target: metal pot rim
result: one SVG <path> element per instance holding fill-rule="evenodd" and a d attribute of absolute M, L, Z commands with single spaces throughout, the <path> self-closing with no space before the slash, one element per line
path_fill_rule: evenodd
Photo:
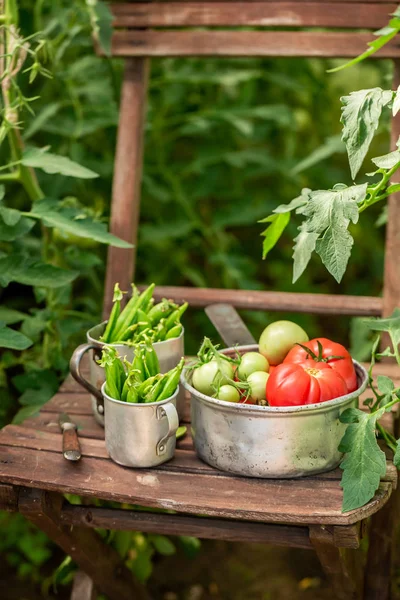
<path fill-rule="evenodd" d="M 368 381 L 368 374 L 364 367 L 352 358 L 359 379 L 361 379 L 361 384 L 356 390 L 350 393 L 328 401 L 319 403 L 305 405 L 281 407 L 262 406 L 246 404 L 234 403 L 220 400 L 203 394 L 194 388 L 187 380 L 187 372 L 189 367 L 185 368 L 181 376 L 181 383 L 189 393 L 202 401 L 215 407 L 228 408 L 234 412 L 241 412 L 248 415 L 252 413 L 254 416 L 268 413 L 272 416 L 274 414 L 286 414 L 325 412 L 325 410 L 346 403 L 351 400 L 357 398 L 365 391 Z M 223 353 L 236 350 L 251 351 L 258 348 L 257 344 L 223 349 Z"/>
<path fill-rule="evenodd" d="M 101 392 L 104 398 L 111 402 L 129 407 L 141 408 L 146 407 L 161 406 L 169 402 L 174 399 L 178 395 L 179 389 L 179 384 L 176 390 L 173 395 L 168 398 L 164 400 L 150 403 L 132 403 L 119 400 L 113 398 L 108 395 L 105 391 L 106 382 L 104 382 L 101 388 Z"/>
<path fill-rule="evenodd" d="M 101 325 L 106 325 L 108 321 L 104 321 L 90 328 L 87 332 L 87 338 L 88 342 L 92 343 L 97 346 L 101 349 L 105 346 L 110 347 L 124 347 L 131 348 L 133 347 L 126 344 L 105 343 L 97 339 L 92 337 L 91 333 L 95 327 L 99 327 Z M 184 335 L 184 328 L 182 324 L 182 329 L 181 333 L 178 337 L 153 343 L 153 347 L 157 347 L 166 344 L 171 343 L 172 341 L 181 339 Z"/>

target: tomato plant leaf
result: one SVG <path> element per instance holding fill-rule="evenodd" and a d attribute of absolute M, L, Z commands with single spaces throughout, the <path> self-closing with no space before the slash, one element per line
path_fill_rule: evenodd
<path fill-rule="evenodd" d="M 342 138 L 346 145 L 352 178 L 355 178 L 362 164 L 379 123 L 382 110 L 392 99 L 393 92 L 389 91 L 385 91 L 380 88 L 374 88 L 356 91 L 347 96 L 341 97 L 342 107 L 341 121 L 343 125 L 343 132 Z"/>
<path fill-rule="evenodd" d="M 393 382 L 389 377 L 382 375 L 378 375 L 377 380 L 378 387 L 379 391 L 383 394 L 391 394 L 395 387 Z"/>
<path fill-rule="evenodd" d="M 112 27 L 113 16 L 107 3 L 100 0 L 91 0 L 90 2 L 86 0 L 89 11 L 94 36 L 104 54 L 111 57 L 111 49 Z"/>
<path fill-rule="evenodd" d="M 310 192 L 307 204 L 303 207 L 299 208 L 298 212 L 306 217 L 302 230 L 306 232 L 317 234 L 311 238 L 300 236 L 299 242 L 305 243 L 307 253 L 298 254 L 303 259 L 295 265 L 301 275 L 301 269 L 307 258 L 310 247 L 315 241 L 315 250 L 320 256 L 327 269 L 339 283 L 345 271 L 353 243 L 353 239 L 347 229 L 350 222 L 357 223 L 359 215 L 358 203 L 365 199 L 367 184 L 358 185 L 347 187 L 339 183 L 333 190 L 321 190 Z"/>
<path fill-rule="evenodd" d="M 395 150 L 387 154 L 371 159 L 374 164 L 380 168 L 385 169 L 390 169 L 400 162 L 400 150 Z"/>
<path fill-rule="evenodd" d="M 24 313 L 14 309 L 9 308 L 5 306 L 0 306 L 0 321 L 8 325 L 17 323 L 27 318 L 29 316 Z"/>
<path fill-rule="evenodd" d="M 41 220 L 46 226 L 55 227 L 61 230 L 79 237 L 91 239 L 103 243 L 123 248 L 130 248 L 133 246 L 108 232 L 105 224 L 98 221 L 94 221 L 76 207 L 64 206 L 55 200 L 49 199 L 44 199 L 34 204 L 29 214 L 33 217 Z"/>
<path fill-rule="evenodd" d="M 312 253 L 315 249 L 317 239 L 319 234 L 318 233 L 306 231 L 303 224 L 298 228 L 300 232 L 294 241 L 295 241 L 293 256 L 294 263 L 293 264 L 293 284 L 297 281 L 306 268 L 311 258 Z"/>
<path fill-rule="evenodd" d="M 366 324 L 372 331 L 388 332 L 391 338 L 393 343 L 396 347 L 400 342 L 400 309 L 396 308 L 390 317 L 381 319 L 365 319 Z"/>
<path fill-rule="evenodd" d="M 25 350 L 33 344 L 33 341 L 23 334 L 8 327 L 3 324 L 5 323 L 0 323 L 0 347 L 5 348 L 17 350 Z"/>
<path fill-rule="evenodd" d="M 261 234 L 265 238 L 263 242 L 263 259 L 265 259 L 270 250 L 274 247 L 281 236 L 283 232 L 290 220 L 290 213 L 282 213 L 278 214 L 273 214 L 259 222 L 267 222 L 271 223 L 267 229 Z"/>
<path fill-rule="evenodd" d="M 24 151 L 21 161 L 22 164 L 27 167 L 38 168 L 49 174 L 58 174 L 66 176 L 85 179 L 89 179 L 98 177 L 98 174 L 91 170 L 82 166 L 66 157 L 48 152 L 48 147 L 42 148 L 31 148 Z"/>
<path fill-rule="evenodd" d="M 379 448 L 375 434 L 376 422 L 384 413 L 384 408 L 380 409 L 374 413 L 369 414 L 355 408 L 344 411 L 339 420 L 348 425 L 339 447 L 340 451 L 346 454 L 341 466 L 343 471 L 341 483 L 343 490 L 343 500 L 342 511 L 346 512 L 361 507 L 371 500 L 379 486 L 380 478 L 386 474 L 386 460 L 385 453 Z"/>
<path fill-rule="evenodd" d="M 289 204 L 284 204 L 280 205 L 275 209 L 273 211 L 274 214 L 277 214 L 289 212 L 296 210 L 306 204 L 309 198 L 309 194 L 312 190 L 308 188 L 303 188 L 300 195 L 292 200 Z"/>
<path fill-rule="evenodd" d="M 68 284 L 78 276 L 78 272 L 65 270 L 55 266 L 18 254 L 14 254 L 0 258 L 0 285 L 6 287 L 11 281 L 27 285 L 54 288 Z"/>
<path fill-rule="evenodd" d="M 26 218 L 22 218 L 14 225 L 8 225 L 4 222 L 0 222 L 0 241 L 13 241 L 22 237 L 32 229 L 36 221 Z"/>
<path fill-rule="evenodd" d="M 11 226 L 12 226 L 16 225 L 21 218 L 22 216 L 21 212 L 15 209 L 6 207 L 1 205 L 0 206 L 0 216 L 6 225 Z"/>
<path fill-rule="evenodd" d="M 400 86 L 398 86 L 394 97 L 392 109 L 393 116 L 395 116 L 398 112 L 400 109 Z"/>
<path fill-rule="evenodd" d="M 322 238 L 316 240 L 316 250 L 327 270 L 331 273 L 339 284 L 346 270 L 347 264 L 351 254 L 351 250 L 354 242 L 352 237 L 348 230 L 343 228 L 335 220 L 329 228 L 325 232 Z"/>

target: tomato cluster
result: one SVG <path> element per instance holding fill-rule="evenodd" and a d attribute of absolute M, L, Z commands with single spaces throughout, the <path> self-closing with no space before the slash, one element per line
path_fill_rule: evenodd
<path fill-rule="evenodd" d="M 218 352 L 207 338 L 203 344 L 204 351 L 198 355 L 202 359 L 194 368 L 192 379 L 193 386 L 201 393 L 228 402 L 278 406 L 294 406 L 319 403 L 345 395 L 357 389 L 357 378 L 352 359 L 345 347 L 325 338 L 316 338 L 310 341 L 305 331 L 296 324 L 289 321 L 278 321 L 269 325 L 262 333 L 259 343 L 259 352 L 247 352 L 235 359 L 230 358 Z"/>

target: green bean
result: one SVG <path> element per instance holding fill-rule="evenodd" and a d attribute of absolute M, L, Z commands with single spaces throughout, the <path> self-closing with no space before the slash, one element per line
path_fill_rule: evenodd
<path fill-rule="evenodd" d="M 187 302 L 183 304 L 170 315 L 167 320 L 166 323 L 167 330 L 171 329 L 173 326 L 180 322 L 180 320 L 182 316 L 188 307 L 188 303 Z"/>
<path fill-rule="evenodd" d="M 172 370 L 168 373 L 168 378 L 162 391 L 160 395 L 157 399 L 157 401 L 165 400 L 173 395 L 176 390 L 179 383 L 180 377 L 184 364 L 184 358 L 182 358 L 179 364 Z"/>
<path fill-rule="evenodd" d="M 123 341 L 121 342 L 127 341 L 130 337 L 134 337 L 135 330 L 140 326 L 136 323 L 136 324 L 129 326 L 122 334 L 119 339 L 119 341 Z M 118 342 L 113 342 L 114 344 Z"/>
<path fill-rule="evenodd" d="M 155 305 L 151 309 L 147 314 L 153 327 L 159 323 L 162 318 L 166 318 L 172 311 L 172 307 L 170 302 L 164 299 L 160 303 Z"/>
<path fill-rule="evenodd" d="M 114 287 L 113 306 L 106 328 L 102 337 L 102 339 L 106 344 L 112 339 L 116 326 L 118 318 L 120 314 L 120 307 L 123 294 L 119 288 L 119 284 L 117 282 Z"/>
<path fill-rule="evenodd" d="M 138 393 L 136 389 L 135 388 L 131 386 L 127 394 L 126 401 L 129 403 L 138 403 L 139 401 Z"/>
<path fill-rule="evenodd" d="M 139 297 L 138 304 L 138 308 L 140 308 L 145 312 L 147 311 L 149 302 L 150 302 L 155 286 L 154 282 L 150 285 L 149 285 L 147 289 L 143 291 L 141 295 Z"/>
<path fill-rule="evenodd" d="M 144 352 L 143 361 L 146 368 L 150 377 L 160 373 L 160 367 L 158 358 L 153 346 L 151 345 L 147 345 Z"/>
<path fill-rule="evenodd" d="M 137 306 L 139 302 L 139 291 L 133 283 L 132 285 L 132 296 L 119 316 L 116 325 L 114 335 L 114 339 L 119 339 L 119 336 L 123 334 L 126 328 L 133 324 L 135 319 Z"/>
<path fill-rule="evenodd" d="M 181 335 L 183 327 L 180 323 L 170 329 L 167 333 L 165 337 L 165 340 L 176 338 L 177 338 Z"/>
<path fill-rule="evenodd" d="M 141 354 L 140 348 L 137 348 L 135 352 L 135 356 L 132 363 L 132 369 L 136 371 L 137 371 L 137 377 L 139 381 L 144 382 L 146 378 L 145 368 L 143 362 L 143 360 Z"/>
<path fill-rule="evenodd" d="M 151 327 L 151 323 L 147 315 L 143 310 L 139 308 L 137 312 L 138 323 L 138 333 L 142 332 L 146 329 L 150 329 Z"/>
<path fill-rule="evenodd" d="M 148 403 L 155 402 L 160 394 L 161 394 L 168 377 L 168 374 L 166 374 L 161 377 L 156 384 L 152 386 L 152 387 L 147 393 L 144 399 L 146 403 Z"/>

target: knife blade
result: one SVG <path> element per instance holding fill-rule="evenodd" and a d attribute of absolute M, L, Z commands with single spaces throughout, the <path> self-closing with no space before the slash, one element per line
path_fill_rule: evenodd
<path fill-rule="evenodd" d="M 66 413 L 61 413 L 59 417 L 59 424 L 63 434 L 63 455 L 66 460 L 72 461 L 76 461 L 80 460 L 81 456 L 81 451 L 77 433 L 77 426 L 70 418 Z"/>

